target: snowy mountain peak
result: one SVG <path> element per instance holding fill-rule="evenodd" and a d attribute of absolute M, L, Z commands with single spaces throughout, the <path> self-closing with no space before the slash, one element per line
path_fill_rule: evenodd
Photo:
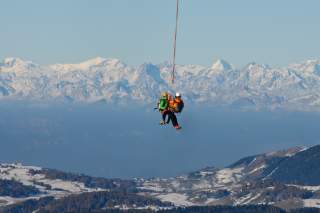
<path fill-rule="evenodd" d="M 95 57 L 97 58 L 90 59 L 79 64 L 80 67 L 82 67 L 82 69 L 89 69 L 91 67 L 101 66 L 105 66 L 117 68 L 122 68 L 126 67 L 126 64 L 125 64 L 118 59 L 114 58 L 109 58 Z"/>
<path fill-rule="evenodd" d="M 24 60 L 20 58 L 12 57 L 8 57 L 4 59 L 2 63 L 0 63 L 0 70 L 3 72 L 11 72 L 20 73 L 28 71 L 38 67 L 40 66 L 36 64 L 31 61 Z"/>
<path fill-rule="evenodd" d="M 309 59 L 311 60 L 307 60 L 301 64 L 312 65 L 320 64 L 320 60 L 318 59 Z"/>
<path fill-rule="evenodd" d="M 222 59 L 219 59 L 215 61 L 212 66 L 211 69 L 219 72 L 221 71 L 234 69 L 233 68 L 233 66 L 229 63 L 226 61 Z"/>
<path fill-rule="evenodd" d="M 312 60 L 308 60 L 304 62 L 297 64 L 293 64 L 289 65 L 289 68 L 294 70 L 298 70 L 303 73 L 307 74 L 311 74 L 313 73 L 317 75 L 320 75 L 320 60 L 314 59 Z"/>
<path fill-rule="evenodd" d="M 122 63 L 119 59 L 111 58 L 96 57 L 82 62 L 81 63 L 71 64 L 58 64 L 50 65 L 49 67 L 54 70 L 67 71 L 80 70 L 84 71 L 89 70 L 95 67 L 107 67 L 117 69 L 122 69 L 126 67 L 126 64 Z"/>
<path fill-rule="evenodd" d="M 8 57 L 4 59 L 2 64 L 5 66 L 9 67 L 16 66 L 32 65 L 30 64 L 35 65 L 37 65 L 31 61 L 24 60 L 20 58 L 12 57 Z"/>
<path fill-rule="evenodd" d="M 95 57 L 97 58 L 93 58 L 80 63 L 80 65 L 83 65 L 85 67 L 96 66 L 102 64 L 108 60 L 105 58 L 99 57 Z"/>
<path fill-rule="evenodd" d="M 258 69 L 265 70 L 270 69 L 270 66 L 265 64 L 257 64 L 256 62 L 252 62 L 248 64 L 247 64 L 244 69 L 247 70 L 254 70 Z"/>
<path fill-rule="evenodd" d="M 3 64 L 6 66 L 13 66 L 17 64 L 23 64 L 24 62 L 25 61 L 20 58 L 10 57 L 8 57 L 3 60 Z"/>

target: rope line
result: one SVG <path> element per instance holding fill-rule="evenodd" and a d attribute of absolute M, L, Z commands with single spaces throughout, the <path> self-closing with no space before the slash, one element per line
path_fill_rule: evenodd
<path fill-rule="evenodd" d="M 173 52 L 173 60 L 172 65 L 173 65 L 172 70 L 171 81 L 173 85 L 175 81 L 175 69 L 176 63 L 175 65 L 176 57 L 176 49 L 177 37 L 178 27 L 179 11 L 179 0 L 177 0 L 176 3 L 176 21 L 174 37 Z"/>

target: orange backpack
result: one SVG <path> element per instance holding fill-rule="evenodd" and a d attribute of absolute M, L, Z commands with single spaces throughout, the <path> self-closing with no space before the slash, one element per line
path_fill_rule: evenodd
<path fill-rule="evenodd" d="M 169 103 L 170 107 L 171 108 L 175 111 L 174 112 L 178 113 L 182 112 L 183 108 L 184 108 L 184 104 L 182 100 L 183 99 L 174 98 L 176 99 L 174 99 Z"/>

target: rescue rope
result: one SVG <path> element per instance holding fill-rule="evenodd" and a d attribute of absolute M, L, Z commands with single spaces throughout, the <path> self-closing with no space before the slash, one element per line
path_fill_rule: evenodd
<path fill-rule="evenodd" d="M 172 72 L 171 77 L 171 83 L 174 84 L 175 80 L 175 69 L 176 63 L 175 65 L 176 55 L 176 50 L 177 36 L 178 26 L 179 10 L 179 0 L 177 0 L 176 3 L 176 21 L 174 37 L 173 52 Z"/>

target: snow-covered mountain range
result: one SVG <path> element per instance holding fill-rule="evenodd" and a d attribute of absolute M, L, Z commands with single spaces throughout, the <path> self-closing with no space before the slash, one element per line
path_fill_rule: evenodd
<path fill-rule="evenodd" d="M 215 106 L 225 106 L 261 109 L 265 108 L 272 109 L 280 108 L 295 109 L 320 109 L 320 60 L 309 60 L 301 63 L 291 64 L 287 67 L 281 68 L 273 68 L 267 65 L 251 63 L 242 68 L 237 68 L 223 60 L 217 60 L 209 67 L 198 65 L 177 65 L 176 84 L 172 86 L 170 80 L 171 64 L 165 63 L 156 65 L 148 63 L 137 66 L 129 66 L 117 59 L 107 59 L 99 57 L 76 64 L 57 64 L 41 66 L 36 63 L 18 58 L 6 58 L 0 64 L 0 98 L 12 100 L 36 100 L 45 101 L 49 100 L 64 101 L 97 102 L 101 101 L 123 103 L 130 101 L 141 103 L 150 103 L 155 101 L 161 91 L 180 91 L 188 102 L 205 103 Z"/>

